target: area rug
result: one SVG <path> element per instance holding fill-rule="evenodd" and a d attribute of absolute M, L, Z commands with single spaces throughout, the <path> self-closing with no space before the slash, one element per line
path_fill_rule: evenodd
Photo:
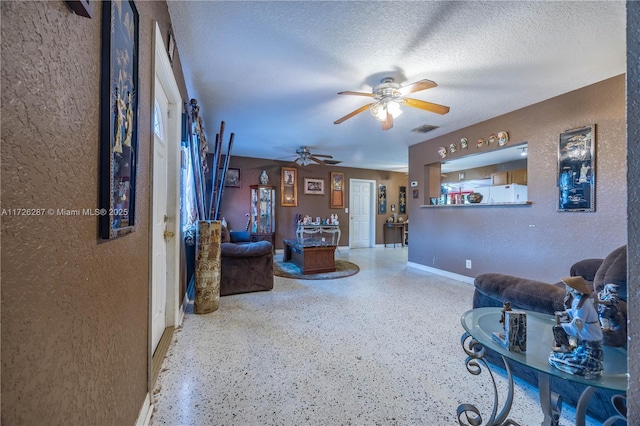
<path fill-rule="evenodd" d="M 335 260 L 336 271 L 323 273 L 303 275 L 299 267 L 292 262 L 284 262 L 281 260 L 274 260 L 274 274 L 277 276 L 288 278 L 308 280 L 322 280 L 342 278 L 354 275 L 360 271 L 359 267 L 354 263 L 342 260 Z"/>

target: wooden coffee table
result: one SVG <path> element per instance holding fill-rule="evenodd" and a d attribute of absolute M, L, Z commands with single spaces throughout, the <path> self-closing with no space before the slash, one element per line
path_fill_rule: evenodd
<path fill-rule="evenodd" d="M 335 262 L 335 253 L 336 245 L 320 241 L 300 242 L 293 240 L 283 240 L 284 250 L 283 261 L 287 262 L 291 261 L 299 267 L 303 275 L 330 272 L 336 271 Z"/>

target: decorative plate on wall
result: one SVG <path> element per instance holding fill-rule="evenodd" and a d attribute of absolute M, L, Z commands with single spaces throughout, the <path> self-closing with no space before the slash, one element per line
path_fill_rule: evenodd
<path fill-rule="evenodd" d="M 461 149 L 468 149 L 468 139 L 466 138 L 462 138 L 461 141 Z"/>
<path fill-rule="evenodd" d="M 477 140 L 477 146 L 478 148 L 482 147 L 485 143 L 485 139 L 483 138 L 481 138 Z"/>
<path fill-rule="evenodd" d="M 445 158 L 447 154 L 447 149 L 444 147 L 439 147 L 438 149 L 438 153 L 441 158 Z"/>
<path fill-rule="evenodd" d="M 506 132 L 503 131 L 498 133 L 498 144 L 499 146 L 503 146 L 507 144 L 509 139 L 509 136 L 507 132 Z"/>
<path fill-rule="evenodd" d="M 491 144 L 497 142 L 498 137 L 494 134 L 491 134 L 488 139 L 488 143 Z"/>
<path fill-rule="evenodd" d="M 455 153 L 457 151 L 457 147 L 455 143 L 451 143 L 449 148 L 450 152 L 451 153 Z"/>

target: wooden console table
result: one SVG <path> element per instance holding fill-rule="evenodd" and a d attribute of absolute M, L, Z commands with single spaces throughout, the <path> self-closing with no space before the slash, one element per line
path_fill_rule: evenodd
<path fill-rule="evenodd" d="M 400 230 L 400 242 L 403 248 L 404 246 L 405 232 L 405 228 L 406 224 L 403 222 L 399 222 L 395 223 L 395 222 L 390 223 L 388 222 L 384 224 L 383 231 L 383 240 L 385 248 L 387 244 L 387 234 L 389 229 L 391 229 L 393 233 L 393 245 L 394 249 L 397 242 L 396 235 L 396 230 Z"/>
<path fill-rule="evenodd" d="M 335 253 L 336 245 L 330 244 L 323 242 L 300 243 L 293 240 L 283 240 L 284 250 L 283 261 L 287 262 L 291 261 L 299 267 L 303 275 L 327 272 L 333 272 L 336 270 L 335 263 Z"/>

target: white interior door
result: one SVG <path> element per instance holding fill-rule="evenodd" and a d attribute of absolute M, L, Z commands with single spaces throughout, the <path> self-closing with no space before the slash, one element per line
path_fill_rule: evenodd
<path fill-rule="evenodd" d="M 164 235 L 166 229 L 167 215 L 167 187 L 168 165 L 167 158 L 168 150 L 166 138 L 168 134 L 167 121 L 169 106 L 168 98 L 156 76 L 155 83 L 154 135 L 153 158 L 152 205 L 153 213 L 152 220 L 153 226 L 152 247 L 152 353 L 154 352 L 166 327 L 167 281 L 167 246 Z"/>
<path fill-rule="evenodd" d="M 350 248 L 358 248 L 373 247 L 375 231 L 374 227 L 375 221 L 372 215 L 374 210 L 372 204 L 374 200 L 373 193 L 374 181 L 350 179 L 350 224 L 349 228 L 350 242 Z"/>

